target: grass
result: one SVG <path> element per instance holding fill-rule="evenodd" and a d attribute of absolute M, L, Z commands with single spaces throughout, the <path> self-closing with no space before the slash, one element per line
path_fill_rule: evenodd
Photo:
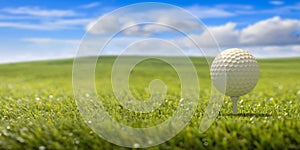
<path fill-rule="evenodd" d="M 72 60 L 59 60 L 55 61 L 46 61 L 0 65 L 0 149 L 124 149 L 102 139 L 86 125 L 90 122 L 85 122 L 80 116 L 72 90 Z M 247 95 L 241 97 L 238 103 L 239 115 L 231 115 L 231 102 L 227 96 L 218 117 L 211 127 L 203 134 L 198 133 L 198 127 L 206 105 L 199 105 L 189 124 L 176 136 L 167 142 L 149 149 L 278 149 L 300 149 L 300 69 L 300 58 L 289 58 L 285 59 L 268 59 L 258 60 L 261 71 L 260 79 L 255 89 Z M 158 60 L 149 60 L 136 65 L 130 77 L 130 88 L 134 96 L 141 99 L 149 98 L 149 94 L 147 90 L 150 81 L 156 78 L 162 79 L 168 87 L 168 92 L 165 101 L 160 109 L 149 114 L 134 113 L 123 109 L 115 100 L 108 85 L 110 84 L 110 71 L 114 57 L 103 57 L 97 66 L 96 73 L 97 90 L 100 97 L 107 106 L 106 110 L 118 120 L 134 127 L 141 127 L 158 124 L 172 115 L 180 98 L 180 82 L 173 68 Z M 206 104 L 210 95 L 210 82 L 208 66 L 203 58 L 191 58 L 198 72 L 200 87 L 200 99 Z M 139 120 L 148 119 L 146 123 Z"/>

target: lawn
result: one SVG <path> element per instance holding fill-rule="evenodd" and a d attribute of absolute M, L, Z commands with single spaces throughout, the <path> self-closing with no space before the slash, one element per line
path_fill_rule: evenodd
<path fill-rule="evenodd" d="M 232 115 L 231 102 L 227 96 L 216 120 L 206 132 L 201 134 L 198 130 L 200 121 L 207 104 L 209 99 L 211 86 L 208 66 L 205 59 L 193 57 L 192 59 L 198 74 L 200 87 L 199 96 L 202 103 L 197 106 L 196 112 L 189 123 L 180 133 L 170 140 L 151 149 L 252 149 L 300 149 L 300 58 L 270 59 L 264 59 L 258 60 L 261 71 L 259 82 L 253 91 L 246 95 L 241 97 L 238 103 L 238 115 Z M 124 149 L 102 139 L 86 125 L 90 123 L 82 119 L 76 105 L 72 88 L 72 70 L 73 60 L 58 60 L 22 63 L 6 64 L 0 65 L 0 149 Z M 168 88 L 167 94 L 164 102 L 160 108 L 152 113 L 143 114 L 135 113 L 125 110 L 117 103 L 110 87 L 110 72 L 114 57 L 104 57 L 99 60 L 96 71 L 96 86 L 99 97 L 106 107 L 107 112 L 120 121 L 130 126 L 137 127 L 146 127 L 161 123 L 173 114 L 180 99 L 180 82 L 174 69 L 164 62 L 153 59 L 147 60 L 137 65 L 130 74 L 130 89 L 134 96 L 140 99 L 147 99 L 150 95 L 147 88 L 151 80 L 158 78 L 165 82 Z"/>

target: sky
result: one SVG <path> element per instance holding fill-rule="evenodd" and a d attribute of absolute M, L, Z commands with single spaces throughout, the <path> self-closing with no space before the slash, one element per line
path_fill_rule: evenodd
<path fill-rule="evenodd" d="M 52 0 L 0 0 L 0 63 L 20 62 L 25 61 L 53 59 L 71 58 L 75 56 L 82 39 L 86 35 L 95 35 L 102 37 L 129 24 L 133 24 L 137 21 L 128 16 L 139 17 L 137 16 L 145 15 L 152 19 L 176 26 L 185 31 L 187 35 L 199 42 L 201 47 L 211 46 L 206 40 L 211 32 L 222 50 L 233 47 L 239 47 L 247 50 L 255 56 L 259 58 L 282 57 L 300 57 L 300 2 L 293 0 L 286 1 L 280 0 L 250 1 L 246 0 L 234 1 L 208 0 L 176 1 L 176 2 L 169 0 L 151 1 L 171 4 L 177 6 L 186 10 L 199 19 L 208 29 L 201 32 L 196 32 L 198 27 L 195 23 L 180 17 L 174 10 L 167 8 L 156 8 L 132 9 L 128 15 L 106 17 L 105 25 L 97 24 L 96 21 L 100 18 L 114 10 L 131 4 L 145 2 L 137 0 L 117 1 L 113 0 L 99 1 L 85 0 L 87 1 L 75 0 L 70 1 Z M 117 54 L 129 44 L 142 37 L 142 39 L 151 38 L 160 38 L 169 41 L 175 41 L 185 47 L 187 55 L 202 55 L 197 51 L 193 51 L 190 41 L 187 41 L 187 37 L 183 37 L 178 35 L 173 31 L 148 25 L 140 25 L 136 27 L 126 30 L 120 35 L 115 37 L 108 50 L 103 54 L 113 55 Z M 153 48 L 153 44 L 144 44 L 142 48 L 149 52 Z M 163 44 L 158 44 L 155 46 L 163 48 Z"/>

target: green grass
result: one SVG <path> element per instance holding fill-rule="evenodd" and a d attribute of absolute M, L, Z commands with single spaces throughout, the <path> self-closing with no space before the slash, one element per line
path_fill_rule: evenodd
<path fill-rule="evenodd" d="M 121 148 L 102 139 L 88 127 L 78 111 L 72 89 L 72 66 L 73 60 L 59 60 L 55 61 L 46 61 L 0 65 L 0 149 L 106 149 Z M 291 58 L 287 59 L 272 59 L 258 60 L 261 71 L 260 79 L 255 89 L 247 95 L 242 96 L 238 104 L 239 115 L 231 115 L 231 103 L 227 96 L 217 119 L 205 133 L 199 134 L 198 128 L 202 115 L 205 109 L 205 105 L 198 105 L 196 112 L 185 129 L 172 139 L 151 149 L 270 149 L 300 149 L 300 62 L 300 58 Z M 110 71 L 114 57 L 105 57 L 97 67 L 96 74 L 97 89 L 99 96 L 107 106 L 106 110 L 118 120 L 134 127 L 141 127 L 158 124 L 172 115 L 180 98 L 180 82 L 174 70 L 169 65 L 157 60 L 150 60 L 140 63 L 134 69 L 130 77 L 130 88 L 134 96 L 141 99 L 149 98 L 149 93 L 146 89 L 150 81 L 156 78 L 162 79 L 168 87 L 168 92 L 166 98 L 168 102 L 163 103 L 162 107 L 151 114 L 144 114 L 134 113 L 123 109 L 115 100 L 108 85 L 110 84 Z M 191 58 L 198 72 L 200 88 L 199 94 L 200 100 L 206 104 L 210 96 L 210 80 L 208 67 L 204 58 Z M 148 119 L 146 123 L 139 120 Z"/>

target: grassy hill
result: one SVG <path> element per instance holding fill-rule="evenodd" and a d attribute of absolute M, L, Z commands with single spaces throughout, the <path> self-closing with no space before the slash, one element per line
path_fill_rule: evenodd
<path fill-rule="evenodd" d="M 72 70 L 73 60 L 60 60 L 20 63 L 0 65 L 0 149 L 104 149 L 121 148 L 102 139 L 87 126 L 85 121 L 81 119 L 72 90 Z M 173 139 L 150 149 L 211 149 L 215 148 L 224 149 L 240 149 L 244 148 L 259 149 L 300 149 L 300 143 L 300 63 L 300 58 L 288 58 L 284 59 L 264 59 L 258 60 L 261 71 L 260 79 L 255 89 L 247 95 L 242 96 L 238 104 L 239 115 L 231 115 L 231 102 L 228 98 L 224 99 L 224 104 L 217 119 L 209 129 L 203 134 L 198 133 L 198 127 L 206 105 L 199 105 L 188 126 Z M 142 126 L 138 119 L 151 118 L 156 121 L 147 123 L 154 124 L 159 123 L 171 116 L 180 98 L 180 82 L 174 69 L 162 61 L 152 59 L 139 64 L 133 69 L 130 79 L 130 88 L 134 96 L 143 99 L 150 97 L 146 89 L 153 78 L 158 78 L 164 81 L 168 88 L 167 99 L 172 102 L 166 102 L 161 108 L 166 118 L 159 116 L 158 112 L 143 115 L 125 112 L 118 104 L 107 105 L 107 112 L 118 112 L 114 117 L 133 126 Z M 115 57 L 103 57 L 98 63 L 96 70 L 96 84 L 97 90 L 103 100 L 109 104 L 116 99 L 111 95 L 110 84 L 110 71 Z M 205 59 L 196 57 L 192 59 L 198 74 L 200 87 L 200 99 L 207 103 L 210 96 L 210 84 L 209 69 Z M 127 115 L 134 120 L 123 119 Z"/>

